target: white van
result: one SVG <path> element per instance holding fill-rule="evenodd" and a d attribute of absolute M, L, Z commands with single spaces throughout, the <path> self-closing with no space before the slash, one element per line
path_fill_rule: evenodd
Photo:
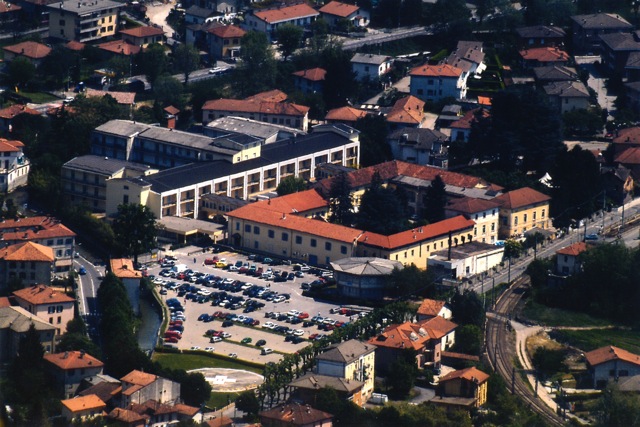
<path fill-rule="evenodd" d="M 184 271 L 188 268 L 186 264 L 175 264 L 170 270 L 176 273 L 180 273 Z"/>

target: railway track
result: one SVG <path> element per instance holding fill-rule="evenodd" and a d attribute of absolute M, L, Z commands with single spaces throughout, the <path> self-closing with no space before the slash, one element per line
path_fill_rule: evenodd
<path fill-rule="evenodd" d="M 535 396 L 534 392 L 517 371 L 515 363 L 516 354 L 514 344 L 510 330 L 509 317 L 514 311 L 524 292 L 528 287 L 528 276 L 523 276 L 515 280 L 512 285 L 501 297 L 496 304 L 493 316 L 487 318 L 486 333 L 486 341 L 488 357 L 495 371 L 499 373 L 512 388 L 513 392 L 522 398 L 529 407 L 541 416 L 550 424 L 556 426 L 561 426 L 565 424 L 564 420 L 559 416 L 541 400 Z"/>

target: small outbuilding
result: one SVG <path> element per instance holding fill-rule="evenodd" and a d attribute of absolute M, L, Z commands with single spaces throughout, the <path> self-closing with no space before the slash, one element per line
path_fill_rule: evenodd
<path fill-rule="evenodd" d="M 341 259 L 331 263 L 334 273 L 334 277 L 337 282 L 338 292 L 341 296 L 353 298 L 380 299 L 384 297 L 385 285 L 388 277 L 395 268 L 402 270 L 403 266 L 401 262 L 381 258 L 367 257 L 351 257 Z"/>

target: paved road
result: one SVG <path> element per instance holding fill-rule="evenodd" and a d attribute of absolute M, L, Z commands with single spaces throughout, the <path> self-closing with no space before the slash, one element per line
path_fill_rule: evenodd
<path fill-rule="evenodd" d="M 433 30 L 427 27 L 411 27 L 409 28 L 403 28 L 366 33 L 365 37 L 356 39 L 346 39 L 342 45 L 343 50 L 354 50 L 366 45 L 387 43 L 387 42 L 409 38 L 421 35 L 433 35 Z"/>

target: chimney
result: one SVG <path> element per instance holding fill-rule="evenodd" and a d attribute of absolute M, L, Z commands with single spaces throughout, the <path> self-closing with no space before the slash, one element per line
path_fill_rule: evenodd
<path fill-rule="evenodd" d="M 67 359 L 69 355 L 69 352 L 67 351 L 66 350 L 63 356 L 63 359 Z"/>

